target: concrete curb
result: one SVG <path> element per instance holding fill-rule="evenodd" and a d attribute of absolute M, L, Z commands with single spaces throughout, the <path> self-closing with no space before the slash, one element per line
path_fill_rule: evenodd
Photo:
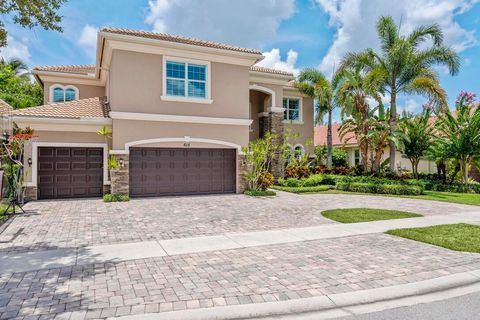
<path fill-rule="evenodd" d="M 275 317 L 303 314 L 315 312 L 326 312 L 332 317 L 348 316 L 352 314 L 342 309 L 363 305 L 435 293 L 440 293 L 448 290 L 480 283 L 480 270 L 470 271 L 417 282 L 388 287 L 315 297 L 284 301 L 217 307 L 158 313 L 144 314 L 107 318 L 111 320 L 181 320 L 234 320 L 254 318 Z"/>

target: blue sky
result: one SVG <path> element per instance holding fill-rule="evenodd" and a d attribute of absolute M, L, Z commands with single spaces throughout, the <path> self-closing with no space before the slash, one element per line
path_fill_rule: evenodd
<path fill-rule="evenodd" d="M 417 25 L 439 23 L 445 32 L 445 42 L 457 50 L 462 60 L 462 67 L 459 75 L 451 78 L 442 67 L 438 69 L 442 83 L 452 103 L 461 89 L 480 93 L 478 75 L 480 69 L 478 36 L 480 25 L 480 0 L 398 0 L 394 2 L 381 0 L 179 0 L 69 0 L 62 8 L 64 33 L 59 33 L 40 29 L 26 30 L 12 24 L 8 17 L 0 17 L 7 25 L 9 33 L 9 46 L 0 51 L 0 55 L 7 58 L 15 56 L 26 60 L 29 65 L 88 64 L 94 62 L 95 39 L 96 31 L 103 26 L 111 26 L 158 31 L 229 43 L 261 49 L 267 55 L 262 65 L 296 72 L 305 67 L 317 67 L 328 75 L 346 52 L 377 46 L 374 23 L 380 15 L 392 15 L 396 21 L 402 22 L 402 32 L 408 32 Z M 400 107 L 410 111 L 418 111 L 426 100 L 421 97 L 401 97 Z"/>

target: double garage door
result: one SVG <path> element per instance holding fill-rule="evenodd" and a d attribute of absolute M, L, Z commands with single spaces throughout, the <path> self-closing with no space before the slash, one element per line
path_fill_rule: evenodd
<path fill-rule="evenodd" d="M 198 194 L 231 193 L 236 192 L 236 151 L 231 149 L 177 149 L 155 148 L 130 148 L 130 196 L 135 197 Z M 103 189 L 103 148 L 39 147 L 38 152 L 38 193 L 39 199 L 71 198 L 88 197 L 101 197 Z"/>
<path fill-rule="evenodd" d="M 236 151 L 231 149 L 183 149 L 151 148 L 130 148 L 130 196 L 135 197 L 140 197 L 170 195 L 232 193 L 236 192 Z"/>

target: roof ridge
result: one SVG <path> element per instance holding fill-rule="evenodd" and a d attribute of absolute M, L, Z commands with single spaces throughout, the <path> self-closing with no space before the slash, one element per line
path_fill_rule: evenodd
<path fill-rule="evenodd" d="M 211 47 L 248 53 L 257 54 L 262 54 L 259 50 L 251 48 L 241 47 L 236 45 L 223 43 L 209 40 L 204 40 L 196 38 L 165 33 L 143 30 L 123 28 L 111 27 L 102 27 L 100 32 L 114 33 L 134 36 L 155 38 L 159 40 L 163 40 L 183 43 L 202 46 Z"/>
<path fill-rule="evenodd" d="M 293 73 L 286 71 L 278 69 L 271 68 L 257 65 L 254 65 L 250 67 L 250 70 L 255 71 L 272 73 L 277 74 L 285 75 L 294 76 Z"/>

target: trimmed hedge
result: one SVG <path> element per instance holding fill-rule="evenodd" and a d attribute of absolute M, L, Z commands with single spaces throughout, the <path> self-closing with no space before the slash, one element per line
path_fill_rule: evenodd
<path fill-rule="evenodd" d="M 106 202 L 125 202 L 130 200 L 128 195 L 124 194 L 105 194 L 103 197 L 103 201 Z"/>
<path fill-rule="evenodd" d="M 462 193 L 473 193 L 480 194 L 480 184 L 478 183 L 468 184 L 468 185 L 456 183 L 452 184 L 444 184 L 436 182 L 425 182 L 425 190 L 445 192 Z"/>
<path fill-rule="evenodd" d="M 244 191 L 244 194 L 248 196 L 258 197 L 267 196 L 274 196 L 277 194 L 273 191 L 269 190 L 248 190 Z"/>
<path fill-rule="evenodd" d="M 274 189 L 281 191 L 283 191 L 293 193 L 311 193 L 322 192 L 330 190 L 335 188 L 334 186 L 326 185 L 319 185 L 321 186 L 305 187 L 292 187 L 278 186 L 274 186 Z"/>
<path fill-rule="evenodd" d="M 413 185 L 387 184 L 361 183 L 347 183 L 341 182 L 336 184 L 336 188 L 337 190 L 353 192 L 366 193 L 390 194 L 399 195 L 421 195 L 424 189 L 422 187 Z"/>

